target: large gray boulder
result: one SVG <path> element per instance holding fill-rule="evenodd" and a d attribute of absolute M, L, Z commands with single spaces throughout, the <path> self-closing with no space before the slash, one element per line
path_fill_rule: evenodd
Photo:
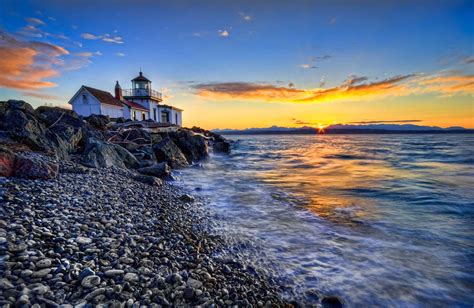
<path fill-rule="evenodd" d="M 176 132 L 169 133 L 169 136 L 173 141 L 180 149 L 187 159 L 188 163 L 194 163 L 199 161 L 208 157 L 209 153 L 207 140 L 201 134 L 196 134 L 191 131 L 182 129 Z"/>
<path fill-rule="evenodd" d="M 162 163 L 155 164 L 151 166 L 137 169 L 138 172 L 145 175 L 157 177 L 162 178 L 167 177 L 170 173 L 171 171 L 169 167 L 166 162 L 162 162 Z"/>
<path fill-rule="evenodd" d="M 135 168 L 138 164 L 137 159 L 126 149 L 118 145 L 102 141 L 94 138 L 87 139 L 82 157 L 82 164 L 89 167 L 100 168 L 116 167 L 125 169 L 126 168 Z"/>
<path fill-rule="evenodd" d="M 181 168 L 187 166 L 188 162 L 185 156 L 178 146 L 169 138 L 166 138 L 154 145 L 153 144 L 153 149 L 156 158 L 158 162 L 165 162 L 169 164 L 173 168 Z"/>
<path fill-rule="evenodd" d="M 44 123 L 37 118 L 37 115 L 32 107 L 23 101 L 10 100 L 6 102 L 1 102 L 0 113 L 0 130 L 6 131 L 9 137 L 17 142 L 24 144 L 34 150 L 46 152 L 55 152 L 54 146 L 48 137 L 52 137 L 50 133 L 47 129 Z"/>
<path fill-rule="evenodd" d="M 0 102 L 0 120 L 1 142 L 6 141 L 11 144 L 10 140 L 27 147 L 32 150 L 46 153 L 53 154 L 60 159 L 68 159 L 70 153 L 75 152 L 78 145 L 87 133 L 87 126 L 74 111 L 53 107 L 40 107 L 35 110 L 28 104 L 23 101 L 10 100 L 6 102 Z"/>

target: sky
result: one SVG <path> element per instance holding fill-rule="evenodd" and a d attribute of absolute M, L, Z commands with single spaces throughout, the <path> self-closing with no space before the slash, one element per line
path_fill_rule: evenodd
<path fill-rule="evenodd" d="M 407 123 L 444 127 L 459 126 L 474 129 L 474 1 L 298 1 L 147 1 L 54 1 L 0 0 L 0 100 L 22 99 L 36 106 L 50 104 L 64 107 L 82 84 L 113 93 L 115 82 L 119 81 L 123 89 L 131 88 L 131 81 L 141 69 L 146 77 L 152 81 L 152 88 L 164 93 L 164 103 L 184 109 L 183 117 L 184 125 L 213 129 L 282 126 L 288 127 L 321 126 L 338 123 L 368 122 Z"/>

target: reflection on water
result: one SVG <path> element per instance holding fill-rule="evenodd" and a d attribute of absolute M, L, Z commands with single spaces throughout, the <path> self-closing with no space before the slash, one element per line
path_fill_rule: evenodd
<path fill-rule="evenodd" d="M 189 169 L 182 172 L 181 178 L 186 185 L 202 188 L 199 192 L 209 200 L 210 204 L 224 221 L 227 229 L 241 236 L 257 240 L 266 257 L 275 259 L 284 271 L 280 274 L 290 279 L 292 285 L 299 293 L 311 288 L 342 296 L 349 306 L 367 305 L 462 305 L 471 306 L 474 301 L 474 135 L 309 135 L 305 136 L 231 136 L 235 141 L 231 157 L 215 156 L 200 169 Z"/>

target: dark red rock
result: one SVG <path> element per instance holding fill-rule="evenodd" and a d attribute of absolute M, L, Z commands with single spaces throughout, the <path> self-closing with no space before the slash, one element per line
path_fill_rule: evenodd
<path fill-rule="evenodd" d="M 15 154 L 6 148 L 0 146 L 0 176 L 7 177 L 8 177 L 12 176 L 14 172 L 15 162 Z"/>
<path fill-rule="evenodd" d="M 15 161 L 14 174 L 17 177 L 32 179 L 47 179 L 56 178 L 58 174 L 59 168 L 57 164 L 52 163 L 44 161 L 39 159 L 22 157 L 17 157 Z"/>

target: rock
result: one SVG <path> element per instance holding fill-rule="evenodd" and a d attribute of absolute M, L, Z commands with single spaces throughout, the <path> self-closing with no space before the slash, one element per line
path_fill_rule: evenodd
<path fill-rule="evenodd" d="M 82 287 L 87 288 L 92 288 L 100 284 L 101 280 L 99 276 L 93 275 L 89 275 L 91 276 L 86 276 L 86 277 L 82 279 L 81 284 Z"/>
<path fill-rule="evenodd" d="M 166 162 L 162 162 L 162 163 L 155 164 L 149 167 L 146 167 L 137 169 L 137 171 L 145 175 L 153 176 L 162 178 L 167 176 L 169 175 L 171 171 Z"/>
<path fill-rule="evenodd" d="M 126 141 L 131 142 L 142 145 L 145 144 L 150 144 L 152 143 L 152 139 L 150 133 L 142 129 L 136 128 L 130 128 L 132 129 L 127 129 L 123 131 L 120 135 L 122 138 L 122 142 Z"/>
<path fill-rule="evenodd" d="M 36 111 L 48 126 L 57 125 L 58 123 L 65 124 L 72 126 L 76 128 L 82 128 L 85 124 L 84 122 L 76 112 L 72 110 L 57 107 L 41 106 L 37 108 L 36 107 Z"/>
<path fill-rule="evenodd" d="M 79 276 L 79 280 L 83 280 L 85 278 L 89 276 L 91 276 L 95 275 L 95 272 L 89 267 L 84 268 L 80 273 Z"/>
<path fill-rule="evenodd" d="M 49 268 L 44 268 L 46 269 L 42 269 L 32 273 L 31 276 L 31 278 L 42 278 L 49 274 L 51 271 L 51 269 Z"/>
<path fill-rule="evenodd" d="M 181 195 L 179 199 L 184 202 L 194 202 L 195 200 L 196 199 L 192 196 L 188 194 L 184 194 L 182 195 Z"/>
<path fill-rule="evenodd" d="M 104 276 L 111 277 L 117 276 L 119 275 L 123 275 L 125 271 L 116 269 L 110 269 L 112 270 L 107 270 L 104 274 L 106 275 Z"/>
<path fill-rule="evenodd" d="M 176 273 L 175 273 L 168 275 L 166 278 L 166 282 L 171 284 L 180 283 L 182 281 L 182 277 L 178 274 Z"/>
<path fill-rule="evenodd" d="M 229 154 L 230 152 L 230 143 L 227 141 L 218 141 L 213 143 L 213 151 L 218 153 L 222 153 Z"/>
<path fill-rule="evenodd" d="M 18 299 L 16 303 L 18 304 L 16 305 L 29 305 L 30 301 L 29 300 L 29 296 L 26 294 L 22 294 L 24 295 L 21 295 Z"/>
<path fill-rule="evenodd" d="M 9 280 L 5 278 L 1 278 L 0 281 L 0 288 L 1 290 L 5 290 L 14 288 L 14 286 Z"/>
<path fill-rule="evenodd" d="M 324 297 L 321 302 L 323 308 L 341 308 L 343 307 L 343 303 L 338 297 L 334 296 L 327 296 L 329 297 Z"/>
<path fill-rule="evenodd" d="M 84 245 L 92 243 L 92 239 L 91 238 L 79 236 L 79 237 L 76 238 L 76 242 L 81 245 Z"/>
<path fill-rule="evenodd" d="M 106 288 L 99 288 L 92 291 L 84 297 L 84 300 L 89 301 L 100 295 L 105 293 L 106 292 Z"/>
<path fill-rule="evenodd" d="M 160 186 L 163 184 L 162 180 L 156 177 L 147 175 L 137 175 L 133 177 L 133 179 L 139 182 L 153 186 Z"/>
<path fill-rule="evenodd" d="M 42 295 L 48 292 L 49 291 L 49 287 L 42 284 L 38 284 L 40 285 L 35 286 L 32 290 L 33 293 L 37 295 Z"/>
<path fill-rule="evenodd" d="M 202 282 L 198 280 L 191 278 L 189 278 L 186 283 L 189 287 L 191 287 L 195 289 L 200 289 L 202 286 Z"/>
<path fill-rule="evenodd" d="M 15 254 L 20 253 L 26 250 L 28 245 L 21 243 L 19 244 L 10 244 L 8 247 L 8 251 L 11 253 Z"/>
<path fill-rule="evenodd" d="M 5 147 L 1 146 L 0 147 L 0 176 L 7 177 L 11 177 L 14 173 L 15 159 L 16 157 L 14 153 Z"/>
<path fill-rule="evenodd" d="M 179 168 L 187 166 L 188 162 L 185 156 L 177 145 L 169 138 L 166 138 L 161 141 L 153 145 L 153 149 L 156 158 L 158 162 L 165 162 L 169 164 L 173 168 Z"/>
<path fill-rule="evenodd" d="M 71 139 L 66 138 L 71 136 L 70 132 L 70 130 L 63 128 L 71 125 L 63 123 L 63 127 L 55 131 L 49 128 L 47 117 L 43 117 L 40 113 L 35 111 L 30 105 L 22 101 L 15 101 L 11 100 L 7 102 L 1 102 L 0 123 L 0 130 L 7 132 L 9 138 L 19 143 L 27 146 L 32 150 L 54 154 L 57 158 L 68 159 L 68 153 L 74 145 L 70 145 Z M 72 131 L 77 130 L 79 135 L 83 134 L 81 133 L 80 128 L 72 129 Z M 62 136 L 64 132 L 67 136 Z M 58 131 L 60 135 L 56 134 Z"/>
<path fill-rule="evenodd" d="M 17 156 L 15 161 L 15 165 L 14 176 L 19 177 L 33 179 L 49 179 L 56 178 L 58 174 L 59 168 L 58 164 L 51 163 L 44 160 L 40 160 L 39 158 L 32 158 Z"/>
<path fill-rule="evenodd" d="M 52 263 L 51 259 L 44 259 L 40 260 L 35 264 L 38 269 L 48 268 L 51 267 Z"/>
<path fill-rule="evenodd" d="M 192 164 L 201 160 L 208 157 L 208 144 L 206 139 L 201 135 L 195 134 L 191 131 L 181 129 L 181 130 L 168 134 L 173 141 L 180 149 L 187 158 L 188 163 Z"/>
<path fill-rule="evenodd" d="M 138 165 L 138 161 L 131 153 L 121 146 L 109 143 L 93 138 L 87 139 L 86 144 L 82 158 L 82 164 L 89 167 L 100 168 L 104 168 L 115 167 L 124 169 L 127 168 L 132 168 Z"/>
<path fill-rule="evenodd" d="M 137 283 L 139 280 L 139 276 L 137 274 L 133 273 L 126 273 L 124 277 L 124 281 L 132 283 Z"/>
<path fill-rule="evenodd" d="M 194 295 L 194 291 L 193 288 L 189 287 L 185 287 L 187 288 L 184 288 L 183 293 L 183 297 L 188 300 L 191 300 L 192 299 Z"/>
<path fill-rule="evenodd" d="M 97 129 L 101 130 L 105 130 L 110 122 L 110 118 L 108 116 L 100 115 L 94 115 L 96 114 L 89 116 L 84 118 L 91 126 Z"/>

